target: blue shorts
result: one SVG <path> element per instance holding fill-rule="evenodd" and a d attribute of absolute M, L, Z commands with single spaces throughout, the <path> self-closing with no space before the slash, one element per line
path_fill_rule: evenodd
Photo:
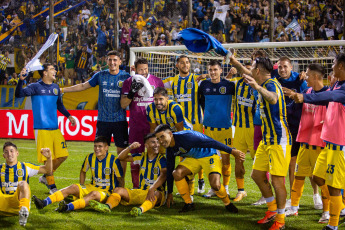
<path fill-rule="evenodd" d="M 98 56 L 101 57 L 103 57 L 107 55 L 106 50 L 106 45 L 100 44 L 98 44 L 97 47 Z"/>
<path fill-rule="evenodd" d="M 128 145 L 128 123 L 127 121 L 113 122 L 109 122 L 97 121 L 96 130 L 96 137 L 101 136 L 103 136 L 107 138 L 109 146 L 110 146 L 111 141 L 111 137 L 113 136 L 115 144 L 115 146 L 122 148 L 126 148 Z"/>

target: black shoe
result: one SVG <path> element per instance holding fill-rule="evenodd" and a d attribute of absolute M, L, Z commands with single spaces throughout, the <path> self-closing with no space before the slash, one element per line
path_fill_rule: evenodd
<path fill-rule="evenodd" d="M 73 195 L 70 195 L 65 198 L 64 199 L 65 202 L 68 203 L 75 201 L 74 200 Z"/>
<path fill-rule="evenodd" d="M 181 213 L 185 212 L 194 211 L 195 210 L 194 203 L 189 203 L 191 204 L 185 204 L 181 210 L 178 212 Z"/>
<path fill-rule="evenodd" d="M 325 227 L 321 230 L 333 230 L 329 227 L 327 226 L 323 226 Z"/>
<path fill-rule="evenodd" d="M 59 213 L 66 212 L 68 208 L 68 207 L 65 201 L 63 199 L 61 202 L 60 200 L 58 207 L 54 210 L 59 212 L 61 212 Z"/>
<path fill-rule="evenodd" d="M 32 201 L 33 201 L 37 209 L 43 209 L 45 206 L 43 200 L 42 200 L 38 198 L 34 195 L 32 197 Z"/>
<path fill-rule="evenodd" d="M 233 213 L 238 213 L 238 208 L 232 203 L 229 204 L 224 207 L 230 212 Z"/>

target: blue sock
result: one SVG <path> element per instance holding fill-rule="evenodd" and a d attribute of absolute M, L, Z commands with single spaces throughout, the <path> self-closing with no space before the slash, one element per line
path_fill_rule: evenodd
<path fill-rule="evenodd" d="M 74 205 L 72 203 L 68 203 L 70 204 L 67 204 L 67 211 L 73 211 L 74 209 Z"/>
<path fill-rule="evenodd" d="M 51 199 L 48 197 L 47 198 L 43 200 L 44 206 L 46 206 L 52 203 Z"/>

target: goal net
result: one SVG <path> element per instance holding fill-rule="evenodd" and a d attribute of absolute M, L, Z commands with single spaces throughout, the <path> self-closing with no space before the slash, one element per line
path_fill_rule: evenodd
<path fill-rule="evenodd" d="M 334 41 L 314 41 L 292 42 L 275 42 L 223 44 L 226 49 L 233 48 L 236 50 L 236 58 L 243 63 L 251 60 L 252 53 L 257 50 L 263 50 L 273 63 L 276 63 L 280 57 L 286 56 L 291 59 L 293 67 L 293 71 L 297 72 L 306 71 L 307 66 L 311 63 L 320 63 L 326 69 L 327 77 L 332 70 L 332 65 L 334 57 L 340 52 L 344 52 L 345 41 Z M 162 79 L 168 77 L 176 75 L 178 72 L 175 66 L 176 64 L 176 59 L 181 55 L 185 55 L 190 58 L 191 66 L 191 72 L 202 74 L 207 73 L 207 63 L 212 59 L 216 59 L 222 62 L 223 72 L 224 77 L 229 71 L 232 66 L 224 63 L 224 58 L 212 50 L 206 53 L 195 53 L 188 51 L 186 47 L 182 45 L 178 46 L 136 47 L 130 48 L 130 64 L 134 66 L 134 61 L 138 58 L 144 58 L 148 60 L 150 73 Z"/>

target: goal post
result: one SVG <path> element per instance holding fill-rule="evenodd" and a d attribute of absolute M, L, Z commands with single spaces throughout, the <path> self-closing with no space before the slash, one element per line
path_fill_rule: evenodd
<path fill-rule="evenodd" d="M 263 50 L 273 63 L 277 62 L 279 58 L 285 56 L 291 59 L 293 66 L 293 71 L 299 72 L 306 71 L 307 66 L 311 63 L 319 63 L 324 66 L 327 76 L 332 70 L 333 58 L 340 52 L 344 52 L 345 42 L 344 40 L 330 40 L 328 41 L 312 41 L 290 42 L 274 42 L 252 43 L 237 43 L 223 44 L 225 49 L 234 48 L 236 51 L 235 57 L 241 62 L 251 60 L 251 56 L 254 51 L 259 49 Z M 195 53 L 190 51 L 183 45 L 177 46 L 167 46 L 145 47 L 130 47 L 130 66 L 134 65 L 135 60 L 140 57 L 148 59 L 149 65 L 149 69 L 150 73 L 158 77 L 163 78 L 176 75 L 178 72 L 175 66 L 177 57 L 184 54 L 190 58 L 191 66 L 191 72 L 194 72 L 202 74 L 207 72 L 207 63 L 212 59 L 216 59 L 222 62 L 223 75 L 227 74 L 231 67 L 231 65 L 225 64 L 224 57 L 217 54 L 214 50 L 204 53 Z"/>

